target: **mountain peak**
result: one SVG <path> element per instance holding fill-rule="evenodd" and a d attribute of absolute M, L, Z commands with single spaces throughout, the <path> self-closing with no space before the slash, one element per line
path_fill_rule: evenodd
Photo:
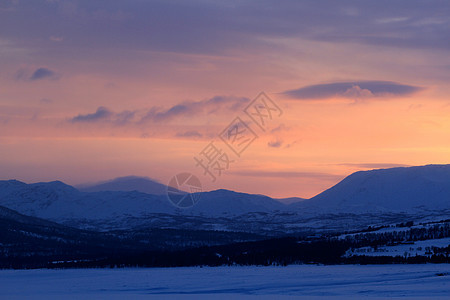
<path fill-rule="evenodd" d="M 144 177 L 131 175 L 127 176 L 120 177 L 113 179 L 92 184 L 87 184 L 76 186 L 80 191 L 87 192 L 114 191 L 137 191 L 149 194 L 159 195 L 166 194 L 167 186 L 155 180 L 148 177 Z"/>
<path fill-rule="evenodd" d="M 23 182 L 15 179 L 11 179 L 9 180 L 0 180 L 0 184 L 4 184 L 4 185 L 8 184 L 9 185 L 25 185 L 27 184 Z"/>
<path fill-rule="evenodd" d="M 355 172 L 331 188 L 310 199 L 298 204 L 300 206 L 315 206 L 326 210 L 335 211 L 360 212 L 365 211 L 398 211 L 405 212 L 413 210 L 420 207 L 426 207 L 429 209 L 441 209 L 450 207 L 448 200 L 450 197 L 450 165 L 425 165 L 427 166 L 405 167 L 399 167 L 387 169 L 380 169 Z"/>
<path fill-rule="evenodd" d="M 65 183 L 61 181 L 57 180 L 55 181 L 45 182 L 41 182 L 30 184 L 30 187 L 37 187 L 47 189 L 57 190 L 64 191 L 77 191 L 77 189 L 72 186 Z"/>

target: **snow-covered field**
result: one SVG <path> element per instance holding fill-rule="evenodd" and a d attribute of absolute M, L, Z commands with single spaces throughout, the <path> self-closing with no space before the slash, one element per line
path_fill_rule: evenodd
<path fill-rule="evenodd" d="M 233 299 L 249 298 L 256 299 L 325 298 L 331 297 L 341 299 L 375 297 L 402 297 L 418 299 L 427 299 L 432 298 L 448 299 L 450 292 L 450 264 L 428 264 L 424 265 L 379 265 L 361 266 L 353 265 L 331 266 L 320 266 L 308 265 L 281 267 L 242 267 L 127 269 L 85 269 L 63 270 L 0 270 L 0 299 L 127 299 L 144 298 Z"/>
<path fill-rule="evenodd" d="M 418 255 L 423 256 L 432 256 L 431 247 L 437 247 L 441 248 L 446 247 L 450 245 L 450 238 L 441 238 L 443 239 L 438 239 L 419 241 L 411 242 L 411 244 L 401 244 L 393 246 L 381 246 L 376 249 L 369 246 L 347 251 L 346 256 L 356 255 L 377 256 L 404 256 L 413 257 Z"/>

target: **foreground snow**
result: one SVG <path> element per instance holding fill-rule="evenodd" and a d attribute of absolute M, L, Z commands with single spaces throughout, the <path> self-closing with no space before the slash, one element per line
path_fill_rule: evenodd
<path fill-rule="evenodd" d="M 280 267 L 239 267 L 191 268 L 129 269 L 87 269 L 65 270 L 0 270 L 0 299 L 45 299 L 54 298 L 74 299 L 149 298 L 171 298 L 175 296 L 192 299 L 210 299 L 213 295 L 213 299 L 246 298 L 270 299 L 274 298 L 322 297 L 345 299 L 349 297 L 389 297 L 426 298 L 435 297 L 445 299 L 450 293 L 450 265 L 386 265 L 364 266 L 347 265 L 343 266 L 315 266 L 311 265 Z"/>

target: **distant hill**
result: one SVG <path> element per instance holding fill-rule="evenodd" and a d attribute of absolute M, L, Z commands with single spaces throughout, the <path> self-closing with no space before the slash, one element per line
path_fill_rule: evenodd
<path fill-rule="evenodd" d="M 39 226 L 43 227 L 47 227 L 64 228 L 62 225 L 42 219 L 21 214 L 15 211 L 2 206 L 0 206 L 0 221 L 3 222 L 15 222 L 23 224 Z"/>
<path fill-rule="evenodd" d="M 287 204 L 291 204 L 299 202 L 306 200 L 305 198 L 295 197 L 291 197 L 287 198 L 280 198 L 274 199 L 282 203 Z"/>
<path fill-rule="evenodd" d="M 384 211 L 399 212 L 408 212 L 450 209 L 450 165 L 426 165 L 428 166 L 394 168 L 355 172 L 331 188 L 310 199 L 292 205 L 292 209 L 301 209 L 321 211 L 355 213 Z"/>
<path fill-rule="evenodd" d="M 213 191 L 201 193 L 199 202 L 190 209 L 185 212 L 189 214 L 202 214 L 207 216 L 230 215 L 239 215 L 251 212 L 272 212 L 278 210 L 283 210 L 288 207 L 284 204 L 267 196 L 243 193 L 222 189 Z"/>
<path fill-rule="evenodd" d="M 262 212 L 266 213 L 286 208 L 287 206 L 266 196 L 249 194 L 223 190 L 199 193 L 199 201 L 195 206 L 185 209 L 179 209 L 171 204 L 166 195 L 157 195 L 134 191 L 111 191 L 83 192 L 76 189 L 59 181 L 44 183 L 27 184 L 17 181 L 0 181 L 0 204 L 23 214 L 42 218 L 63 224 L 87 229 L 108 228 L 128 228 L 157 221 L 156 215 L 187 216 L 200 216 L 210 218 L 221 216 L 234 216 L 257 212 Z"/>
<path fill-rule="evenodd" d="M 93 184 L 85 184 L 76 186 L 77 189 L 84 192 L 116 191 L 137 191 L 139 192 L 157 195 L 162 195 L 166 193 L 167 185 L 162 184 L 157 181 L 147 177 L 131 176 L 127 176 L 125 177 L 121 177 L 110 180 L 97 183 Z"/>

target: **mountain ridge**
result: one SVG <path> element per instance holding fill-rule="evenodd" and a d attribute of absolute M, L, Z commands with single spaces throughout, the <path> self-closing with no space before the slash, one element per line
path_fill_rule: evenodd
<path fill-rule="evenodd" d="M 0 181 L 0 205 L 17 211 L 22 214 L 46 219 L 66 225 L 89 229 L 108 228 L 130 228 L 134 226 L 180 226 L 187 223 L 191 227 L 200 222 L 209 228 L 221 228 L 225 230 L 238 226 L 233 222 L 243 222 L 264 225 L 264 220 L 290 231 L 289 226 L 293 227 L 328 224 L 325 219 L 335 219 L 338 215 L 343 220 L 354 219 L 358 216 L 372 216 L 375 221 L 378 215 L 382 217 L 413 215 L 423 217 L 429 215 L 443 215 L 450 214 L 450 165 L 428 165 L 416 167 L 404 167 L 355 172 L 334 186 L 307 200 L 286 204 L 267 196 L 243 193 L 221 189 L 200 193 L 199 201 L 191 208 L 181 209 L 172 205 L 166 195 L 156 195 L 133 191 L 108 191 L 84 192 L 58 181 L 47 183 L 26 184 L 19 181 Z M 282 223 L 291 225 L 281 226 Z"/>
<path fill-rule="evenodd" d="M 389 211 L 409 211 L 424 207 L 437 210 L 450 208 L 450 202 L 446 199 L 450 199 L 450 165 L 424 165 L 426 166 L 400 167 L 356 172 L 348 176 L 334 186 L 313 197 L 302 202 L 293 204 L 293 207 L 300 208 L 311 208 L 314 206 L 321 206 L 331 211 L 339 211 L 351 209 L 361 212 L 370 210 Z"/>
<path fill-rule="evenodd" d="M 131 176 L 125 176 L 112 179 L 95 183 L 83 184 L 75 186 L 78 190 L 85 192 L 115 191 L 137 191 L 150 194 L 161 195 L 166 194 L 167 186 L 157 181 L 157 180 L 146 177 L 130 175 Z"/>

